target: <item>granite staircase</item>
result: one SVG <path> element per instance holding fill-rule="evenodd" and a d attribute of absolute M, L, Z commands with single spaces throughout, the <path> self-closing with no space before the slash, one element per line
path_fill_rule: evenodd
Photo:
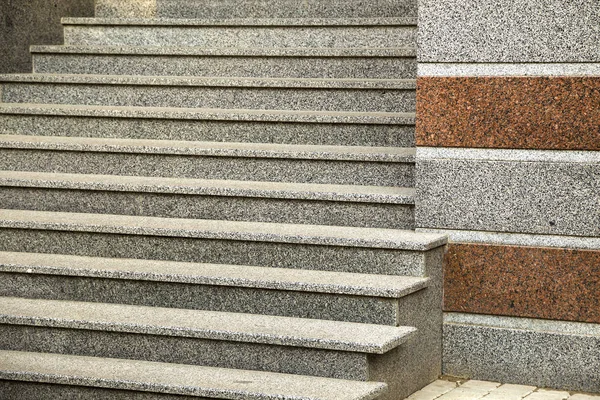
<path fill-rule="evenodd" d="M 0 399 L 312 399 L 317 400 L 402 399 L 437 378 L 441 368 L 441 264 L 446 237 L 414 232 L 414 161 L 416 4 L 402 0 L 278 1 L 97 0 L 97 19 L 65 18 L 65 46 L 33 46 L 34 73 L 0 76 Z"/>

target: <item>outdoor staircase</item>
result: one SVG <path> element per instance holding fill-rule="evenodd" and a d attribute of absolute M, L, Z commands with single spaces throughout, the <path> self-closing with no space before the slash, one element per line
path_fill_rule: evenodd
<path fill-rule="evenodd" d="M 312 0 L 217 1 L 163 0 L 98 0 L 96 19 L 66 18 L 64 46 L 33 46 L 34 74 L 0 75 L 0 397 L 4 399 L 322 399 L 402 399 L 439 377 L 441 367 L 441 278 L 445 236 L 414 232 L 415 168 L 416 5 L 412 1 Z"/>

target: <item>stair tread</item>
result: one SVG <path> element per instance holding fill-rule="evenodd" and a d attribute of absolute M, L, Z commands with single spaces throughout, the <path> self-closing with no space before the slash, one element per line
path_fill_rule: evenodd
<path fill-rule="evenodd" d="M 170 282 L 280 290 L 392 298 L 400 298 L 427 287 L 430 278 L 412 277 L 408 276 L 367 274 L 283 268 L 274 268 L 250 266 L 131 259 L 105 258 L 52 254 L 0 252 L 0 271 L 9 272 L 46 274 L 51 275 L 77 276 L 162 282 Z"/>
<path fill-rule="evenodd" d="M 268 26 L 388 26 L 392 25 L 397 26 L 417 26 L 417 17 L 382 17 L 360 18 L 238 18 L 216 19 L 172 18 L 92 18 L 68 17 L 61 20 L 63 25 L 125 25 L 148 26 L 255 26 L 259 27 Z"/>
<path fill-rule="evenodd" d="M 253 241 L 332 246 L 377 248 L 404 250 L 425 251 L 445 245 L 448 239 L 443 235 L 423 233 L 413 231 L 389 229 L 272 223 L 212 220 L 128 216 L 120 215 L 49 212 L 18 210 L 0 210 L 0 227 L 19 229 L 36 229 L 157 236 L 196 238 L 224 240 Z"/>
<path fill-rule="evenodd" d="M 133 333 L 151 335 L 186 337 L 199 339 L 229 341 L 366 353 L 375 354 L 383 354 L 403 344 L 415 334 L 416 329 L 412 327 L 379 325 L 348 322 L 237 313 L 100 303 L 58 300 L 32 299 L 13 297 L 0 297 L 0 323 L 4 324 Z"/>
<path fill-rule="evenodd" d="M 302 159 L 389 162 L 396 162 L 413 163 L 415 159 L 416 148 L 357 146 L 307 145 L 298 145 L 267 143 L 251 143 L 183 141 L 168 140 L 104 138 L 17 135 L 0 135 L 0 148 L 38 149 L 51 150 L 130 153 L 207 156 Z"/>
<path fill-rule="evenodd" d="M 265 372 L 140 361 L 64 355 L 7 351 L 0 351 L 0 379 L 40 382 L 167 393 L 212 398 L 266 400 L 275 398 L 285 400 L 371 400 L 386 392 L 387 384 L 375 382 L 363 382 Z"/>
<path fill-rule="evenodd" d="M 0 171 L 0 186 L 113 191 L 161 193 L 241 197 L 270 198 L 304 200 L 339 201 L 396 204 L 414 204 L 415 196 L 415 188 L 373 186 L 271 182 L 196 179 L 180 178 L 150 177 L 76 174 L 43 172 L 13 171 Z"/>
<path fill-rule="evenodd" d="M 124 55 L 157 55 L 206 56 L 265 56 L 282 57 L 286 56 L 303 57 L 416 57 L 416 47 L 378 48 L 310 48 L 303 47 L 297 48 L 268 48 L 208 48 L 192 46 L 185 47 L 167 46 L 96 46 L 74 45 L 36 45 L 29 48 L 32 53 L 89 54 Z"/>
<path fill-rule="evenodd" d="M 54 83 L 77 84 L 112 85 L 159 86 L 187 86 L 210 87 L 278 88 L 313 89 L 337 89 L 416 90 L 416 79 L 373 79 L 351 78 L 271 78 L 239 77 L 208 77 L 186 76 L 152 76 L 130 75 L 100 75 L 78 74 L 54 74 L 32 73 L 30 74 L 0 74 L 0 82 L 21 83 Z"/>
<path fill-rule="evenodd" d="M 204 120 L 257 121 L 266 122 L 299 122 L 322 123 L 393 124 L 400 124 L 415 125 L 415 113 L 354 112 L 286 110 L 220 109 L 186 108 L 154 107 L 80 105 L 56 104 L 1 103 L 0 103 L 0 114 L 47 115 L 61 115 L 132 118 L 181 119 Z"/>

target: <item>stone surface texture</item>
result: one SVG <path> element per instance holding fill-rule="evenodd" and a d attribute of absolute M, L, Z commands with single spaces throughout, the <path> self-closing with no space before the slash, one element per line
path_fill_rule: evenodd
<path fill-rule="evenodd" d="M 418 95 L 417 146 L 484 148 L 580 150 L 600 150 L 598 127 L 600 123 L 600 110 L 597 106 L 600 102 L 600 77 L 420 77 L 418 84 Z"/>
<path fill-rule="evenodd" d="M 62 17 L 68 16 L 79 17 L 90 17 L 94 15 L 94 0 L 12 0 L 0 2 L 0 48 L 2 52 L 0 59 L 0 73 L 30 72 L 32 67 L 32 58 L 29 52 L 29 46 L 35 44 L 61 44 L 63 40 L 63 30 L 60 22 Z"/>
<path fill-rule="evenodd" d="M 556 248 L 527 247 L 457 243 L 450 245 L 445 264 L 444 299 L 444 307 L 446 311 L 565 320 L 600 323 L 600 307 L 597 294 L 600 290 L 600 251 Z"/>
<path fill-rule="evenodd" d="M 599 22 L 600 6 L 595 0 L 574 0 L 567 3 L 555 0 L 523 0 L 498 2 L 494 0 L 453 0 L 441 2 L 436 0 L 419 0 L 419 62 L 555 62 L 571 63 L 600 61 L 600 33 L 596 28 Z"/>

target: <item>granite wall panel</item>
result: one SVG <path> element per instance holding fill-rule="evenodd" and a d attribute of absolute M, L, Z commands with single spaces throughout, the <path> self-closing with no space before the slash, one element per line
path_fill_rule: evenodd
<path fill-rule="evenodd" d="M 512 0 L 508 1 L 488 0 L 419 0 L 419 62 L 600 62 L 600 3 L 596 0 Z"/>
<path fill-rule="evenodd" d="M 421 77 L 418 81 L 417 145 L 422 146 L 525 149 L 600 150 L 600 77 Z"/>
<path fill-rule="evenodd" d="M 600 251 L 556 248 L 540 248 L 478 244 L 463 244 L 455 243 L 450 245 L 446 256 L 444 290 L 444 311 L 525 317 L 600 323 Z"/>

